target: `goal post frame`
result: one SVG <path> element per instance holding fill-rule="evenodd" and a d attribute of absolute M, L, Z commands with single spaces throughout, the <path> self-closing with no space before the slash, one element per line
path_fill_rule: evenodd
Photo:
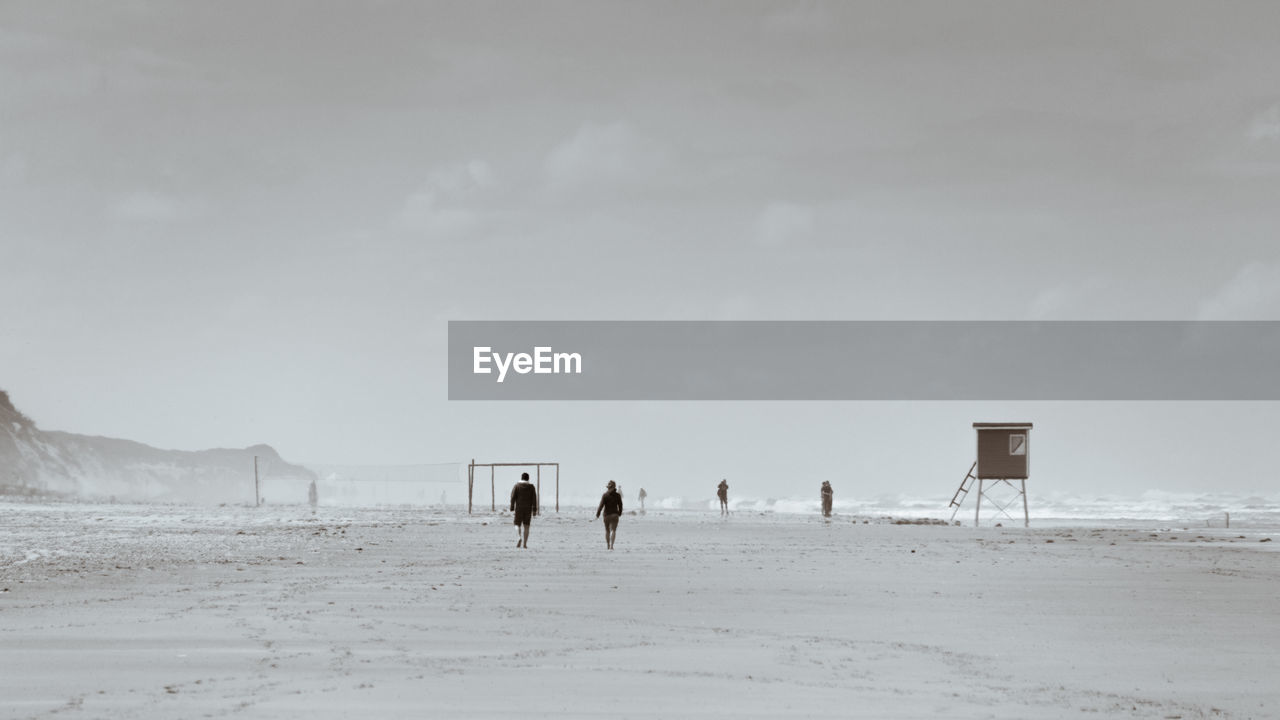
<path fill-rule="evenodd" d="M 478 463 L 473 458 L 468 465 L 468 515 L 472 514 L 473 506 L 474 485 L 476 478 L 476 469 L 486 467 L 490 468 L 491 492 L 491 511 L 496 513 L 496 467 L 536 467 L 536 486 L 538 494 L 538 513 L 541 509 L 542 496 L 540 486 L 541 468 L 545 466 L 554 468 L 555 492 L 555 511 L 559 513 L 559 494 L 560 462 L 512 462 Z"/>

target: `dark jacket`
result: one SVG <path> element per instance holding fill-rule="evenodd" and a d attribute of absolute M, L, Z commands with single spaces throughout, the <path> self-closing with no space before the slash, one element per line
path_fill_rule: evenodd
<path fill-rule="evenodd" d="M 512 488 L 510 508 L 513 511 L 533 511 L 536 515 L 537 507 L 537 492 L 535 487 L 532 483 L 525 481 L 520 481 Z"/>
<path fill-rule="evenodd" d="M 623 508 L 623 503 L 621 495 L 615 490 L 609 490 L 603 494 L 595 517 L 599 518 L 602 512 L 607 515 L 611 514 L 618 515 L 622 514 Z"/>

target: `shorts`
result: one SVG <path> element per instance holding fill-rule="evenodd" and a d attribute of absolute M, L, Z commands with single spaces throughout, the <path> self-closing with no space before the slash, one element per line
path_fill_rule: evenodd
<path fill-rule="evenodd" d="M 514 517 L 514 525 L 527 525 L 531 523 L 532 509 L 516 509 Z"/>
<path fill-rule="evenodd" d="M 619 521 L 620 515 L 616 514 L 605 514 L 604 519 L 605 527 L 608 528 L 616 527 Z"/>

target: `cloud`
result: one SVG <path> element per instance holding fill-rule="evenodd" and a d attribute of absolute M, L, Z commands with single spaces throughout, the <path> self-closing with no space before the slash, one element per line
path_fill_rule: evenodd
<path fill-rule="evenodd" d="M 1249 134 L 1250 139 L 1254 141 L 1280 141 L 1280 103 L 1276 103 L 1254 117 L 1250 125 Z"/>
<path fill-rule="evenodd" d="M 666 162 L 666 153 L 659 144 L 641 135 L 628 124 L 619 122 L 605 125 L 584 125 L 575 134 L 552 149 L 544 163 L 544 172 L 551 188 L 557 191 L 577 191 L 630 185 L 643 182 L 655 176 Z"/>
<path fill-rule="evenodd" d="M 1280 319 L 1280 266 L 1253 262 L 1244 266 L 1219 290 L 1200 304 L 1197 319 L 1204 320 L 1271 320 Z"/>
<path fill-rule="evenodd" d="M 27 162 L 25 154 L 19 152 L 4 156 L 0 161 L 0 178 L 7 182 L 14 183 L 21 183 L 25 181 L 27 170 Z"/>
<path fill-rule="evenodd" d="M 835 21 L 825 7 L 817 5 L 799 6 L 794 5 L 765 15 L 762 21 L 763 27 L 768 30 L 781 32 L 807 34 L 821 33 L 830 31 Z"/>
<path fill-rule="evenodd" d="M 769 204 L 758 216 L 755 223 L 755 239 L 758 245 L 773 247 L 782 246 L 811 234 L 814 227 L 815 214 L 811 207 L 788 202 L 775 202 Z"/>
<path fill-rule="evenodd" d="M 177 221 L 189 217 L 195 213 L 195 208 L 191 203 L 183 202 L 169 195 L 150 191 L 137 191 L 116 199 L 109 207 L 109 213 L 117 219 L 135 222 L 160 223 Z"/>
<path fill-rule="evenodd" d="M 444 167 L 435 170 L 429 175 L 428 184 L 440 192 L 453 197 L 461 197 L 493 185 L 494 179 L 492 170 L 488 163 L 482 160 L 472 160 L 467 163 Z"/>
<path fill-rule="evenodd" d="M 432 171 L 423 185 L 408 195 L 396 218 L 396 224 L 403 229 L 435 236 L 452 237 L 466 233 L 479 225 L 480 215 L 474 206 L 478 195 L 494 184 L 494 175 L 489 165 L 480 159 L 444 167 Z"/>
<path fill-rule="evenodd" d="M 1063 310 L 1069 306 L 1074 295 L 1074 288 L 1066 285 L 1060 285 L 1044 289 L 1038 292 L 1031 304 L 1029 312 L 1031 319 L 1038 320 L 1045 320 L 1059 315 Z"/>
<path fill-rule="evenodd" d="M 1234 130 L 1229 143 L 1223 148 L 1221 156 L 1210 166 L 1216 173 L 1235 178 L 1272 178 L 1280 174 L 1280 101 L 1252 115 L 1240 135 L 1236 135 Z"/>
<path fill-rule="evenodd" d="M 755 303 L 749 296 L 741 294 L 735 294 L 720 299 L 711 309 L 711 319 L 727 321 L 732 320 L 747 320 L 757 316 Z"/>
<path fill-rule="evenodd" d="M 1068 319 L 1078 319 L 1098 307 L 1096 300 L 1106 285 L 1100 278 L 1090 277 L 1079 281 L 1064 283 L 1042 289 L 1034 297 L 1029 308 L 1029 317 L 1033 320 Z"/>

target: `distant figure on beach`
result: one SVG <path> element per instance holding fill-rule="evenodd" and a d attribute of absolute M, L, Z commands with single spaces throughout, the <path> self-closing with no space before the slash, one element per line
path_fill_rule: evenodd
<path fill-rule="evenodd" d="M 833 489 L 828 481 L 823 481 L 821 488 L 822 513 L 824 517 L 830 517 L 832 513 L 833 495 Z"/>
<path fill-rule="evenodd" d="M 527 544 L 532 517 L 538 513 L 538 502 L 536 488 L 529 481 L 529 473 L 523 472 L 520 481 L 515 484 L 511 493 L 510 508 L 514 513 L 514 523 L 517 527 L 518 535 L 517 548 L 527 548 Z"/>
<path fill-rule="evenodd" d="M 639 491 L 638 496 L 641 506 L 640 510 L 643 515 L 645 508 L 645 499 L 647 495 L 645 490 L 642 487 Z"/>
<path fill-rule="evenodd" d="M 610 480 L 607 485 L 607 491 L 603 494 L 597 509 L 596 518 L 600 518 L 603 511 L 606 536 L 607 549 L 613 550 L 619 519 L 623 511 L 623 501 L 614 481 Z"/>
<path fill-rule="evenodd" d="M 728 515 L 727 493 L 728 487 L 727 479 L 722 479 L 718 486 L 717 493 L 720 503 L 721 511 L 722 515 Z"/>
<path fill-rule="evenodd" d="M 312 513 L 314 514 L 316 510 L 318 502 L 318 491 L 315 479 L 312 479 L 309 485 L 308 494 L 308 500 Z"/>

